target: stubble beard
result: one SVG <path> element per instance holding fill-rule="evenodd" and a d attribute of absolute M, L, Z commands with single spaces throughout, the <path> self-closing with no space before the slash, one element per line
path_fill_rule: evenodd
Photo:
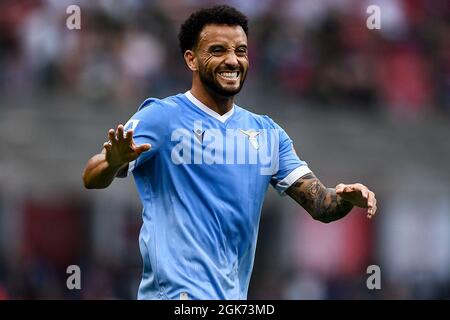
<path fill-rule="evenodd" d="M 241 90 L 245 81 L 246 75 L 240 70 L 238 70 L 240 73 L 239 87 L 237 89 L 233 90 L 226 89 L 221 86 L 217 83 L 213 77 L 204 70 L 204 68 L 199 68 L 199 76 L 200 80 L 207 90 L 214 94 L 218 95 L 223 97 L 230 98 L 238 94 Z"/>

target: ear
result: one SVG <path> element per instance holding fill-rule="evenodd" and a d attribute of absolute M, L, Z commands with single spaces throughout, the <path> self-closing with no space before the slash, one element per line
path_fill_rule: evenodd
<path fill-rule="evenodd" d="M 195 53 L 191 50 L 186 50 L 184 54 L 184 59 L 186 63 L 186 64 L 191 71 L 197 71 L 197 61 L 195 55 Z"/>

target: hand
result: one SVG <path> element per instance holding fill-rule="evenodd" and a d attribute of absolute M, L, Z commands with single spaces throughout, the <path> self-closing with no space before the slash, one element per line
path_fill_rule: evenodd
<path fill-rule="evenodd" d="M 119 124 L 116 130 L 112 129 L 109 130 L 108 135 L 109 141 L 105 142 L 103 146 L 106 151 L 105 157 L 109 165 L 115 167 L 115 166 L 119 167 L 134 160 L 143 152 L 150 150 L 151 146 L 152 145 L 148 144 L 136 145 L 133 138 L 133 130 L 128 130 L 124 136 L 124 128 L 122 124 Z"/>
<path fill-rule="evenodd" d="M 337 194 L 345 200 L 350 202 L 355 206 L 363 208 L 368 208 L 367 213 L 367 218 L 372 218 L 375 214 L 377 210 L 375 194 L 371 191 L 365 186 L 359 183 L 354 184 L 341 184 L 337 185 L 335 189 Z"/>

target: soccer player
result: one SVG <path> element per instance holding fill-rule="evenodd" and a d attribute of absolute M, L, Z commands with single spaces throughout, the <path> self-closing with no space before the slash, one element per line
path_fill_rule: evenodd
<path fill-rule="evenodd" d="M 85 188 L 106 188 L 114 179 L 132 173 L 143 205 L 143 224 L 140 232 L 139 243 L 143 261 L 143 271 L 137 299 L 246 299 L 253 265 L 261 210 L 266 191 L 270 183 L 280 194 L 287 194 L 304 207 L 313 218 L 326 223 L 341 219 L 355 206 L 367 209 L 367 217 L 371 218 L 377 210 L 375 194 L 362 184 L 340 184 L 333 188 L 326 188 L 297 155 L 291 140 L 284 130 L 269 117 L 252 113 L 234 103 L 234 98 L 242 88 L 249 67 L 247 37 L 248 31 L 247 18 L 233 7 L 218 6 L 194 12 L 182 25 L 179 35 L 180 48 L 187 66 L 192 71 L 192 85 L 189 91 L 162 99 L 148 98 L 125 125 L 120 125 L 108 132 L 109 140 L 103 144 L 103 151 L 89 159 L 83 174 Z"/>

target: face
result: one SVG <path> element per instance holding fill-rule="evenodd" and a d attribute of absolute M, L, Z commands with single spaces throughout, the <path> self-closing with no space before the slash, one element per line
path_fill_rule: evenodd
<path fill-rule="evenodd" d="M 201 82 L 209 91 L 221 96 L 228 97 L 234 96 L 240 91 L 245 80 L 249 65 L 248 56 L 247 37 L 241 26 L 215 25 L 206 25 L 200 34 L 198 43 L 194 51 L 195 60 L 197 61 L 196 65 L 199 76 Z"/>

